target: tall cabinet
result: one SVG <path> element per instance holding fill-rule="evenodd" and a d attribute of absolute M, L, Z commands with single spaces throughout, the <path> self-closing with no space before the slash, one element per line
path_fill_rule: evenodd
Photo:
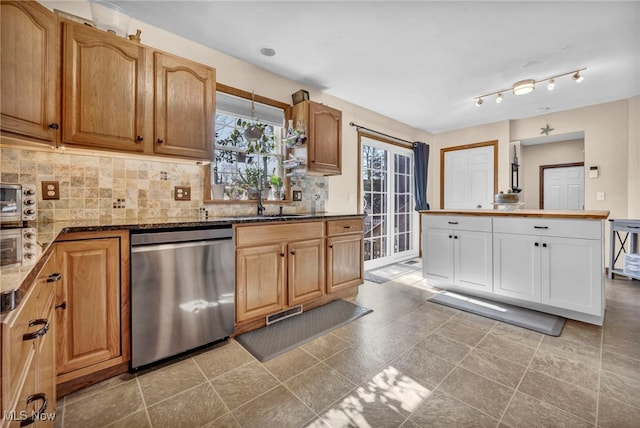
<path fill-rule="evenodd" d="M 4 133 L 55 144 L 58 139 L 60 124 L 60 110 L 59 35 L 56 18 L 54 14 L 36 2 L 14 1 L 2 1 L 0 5 L 0 73 L 1 77 L 0 82 L 0 127 Z"/>

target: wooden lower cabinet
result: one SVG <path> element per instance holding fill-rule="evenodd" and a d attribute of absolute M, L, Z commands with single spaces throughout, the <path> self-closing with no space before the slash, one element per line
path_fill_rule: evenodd
<path fill-rule="evenodd" d="M 293 242 L 287 244 L 288 250 L 287 262 L 288 268 L 288 306 L 294 306 L 299 305 L 314 299 L 322 297 L 325 293 L 324 238 L 310 240 Z"/>
<path fill-rule="evenodd" d="M 23 297 L 19 307 L 8 313 L 2 321 L 0 337 L 2 344 L 1 365 L 1 377 L 2 417 L 0 427 L 13 427 L 26 426 L 35 422 L 35 426 L 53 427 L 56 414 L 56 388 L 55 379 L 56 327 L 53 321 L 55 285 L 60 278 L 54 254 L 52 254 L 34 282 Z"/>
<path fill-rule="evenodd" d="M 75 233 L 62 235 L 62 241 L 54 243 L 63 278 L 56 290 L 56 321 L 58 333 L 57 348 L 57 381 L 58 385 L 80 379 L 82 387 L 100 379 L 91 379 L 91 375 L 107 369 L 122 367 L 130 360 L 129 321 L 129 236 L 128 231 Z"/>
<path fill-rule="evenodd" d="M 332 293 L 355 286 L 361 285 L 364 279 L 363 236 L 363 219 L 346 219 L 344 220 L 333 220 L 327 221 L 327 247 L 326 251 L 327 255 L 327 293 Z"/>

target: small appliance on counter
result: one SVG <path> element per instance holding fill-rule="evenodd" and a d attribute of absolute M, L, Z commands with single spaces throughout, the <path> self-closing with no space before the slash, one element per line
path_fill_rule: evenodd
<path fill-rule="evenodd" d="M 37 214 L 36 203 L 37 199 L 36 194 L 36 186 L 31 184 L 14 184 L 0 183 L 0 222 L 3 226 L 7 225 L 22 226 L 22 222 L 35 220 Z"/>
<path fill-rule="evenodd" d="M 3 228 L 0 231 L 0 267 L 5 268 L 17 267 L 30 265 L 35 263 L 36 259 L 37 244 L 36 239 L 36 229 L 27 227 L 23 228 Z"/>
<path fill-rule="evenodd" d="M 494 196 L 494 201 L 493 205 L 500 209 L 507 209 L 505 210 L 514 209 L 518 209 L 524 207 L 524 202 L 520 202 L 520 198 L 519 193 L 513 193 L 510 188 L 506 193 L 501 191 Z"/>

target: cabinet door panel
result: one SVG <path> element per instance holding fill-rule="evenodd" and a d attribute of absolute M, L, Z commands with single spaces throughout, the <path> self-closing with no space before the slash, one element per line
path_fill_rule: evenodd
<path fill-rule="evenodd" d="M 324 239 L 315 239 L 313 240 L 296 242 L 288 244 L 288 306 L 298 305 L 311 300 L 321 297 L 325 294 L 324 255 Z"/>
<path fill-rule="evenodd" d="M 355 285 L 363 284 L 363 244 L 362 233 L 342 236 L 327 238 L 327 292 L 330 293 Z"/>
<path fill-rule="evenodd" d="M 309 171 L 331 174 L 340 174 L 341 170 L 341 146 L 342 116 L 340 111 L 317 103 L 309 102 L 309 140 L 308 145 L 309 167 Z"/>
<path fill-rule="evenodd" d="M 213 146 L 214 118 L 215 110 L 215 70 L 211 68 L 187 60 L 156 52 L 154 56 L 155 72 L 155 152 L 204 159 L 210 159 Z"/>
<path fill-rule="evenodd" d="M 547 246 L 541 248 L 542 254 L 542 303 L 601 316 L 603 298 L 601 285 L 604 274 L 603 270 L 602 249 L 600 241 L 592 240 L 564 238 L 542 238 L 543 243 Z"/>
<path fill-rule="evenodd" d="M 535 302 L 540 302 L 540 247 L 535 245 L 539 240 L 536 236 L 494 233 L 493 238 L 494 287 L 493 291 L 497 294 Z"/>
<path fill-rule="evenodd" d="M 493 287 L 492 260 L 492 233 L 464 231 L 456 231 L 454 233 L 454 258 L 455 262 L 454 275 L 456 284 L 479 289 L 487 292 L 491 292 Z"/>
<path fill-rule="evenodd" d="M 117 357 L 121 355 L 120 290 L 120 241 L 116 238 L 109 238 L 56 243 L 56 247 L 61 265 L 63 278 L 56 301 L 66 301 L 66 309 L 57 312 L 59 339 L 57 366 L 58 375 Z"/>
<path fill-rule="evenodd" d="M 137 137 L 143 135 L 142 124 L 144 116 L 144 48 L 140 45 L 132 43 L 113 35 L 70 23 L 64 23 L 63 109 L 64 117 L 63 139 L 65 143 L 94 147 L 101 147 L 140 152 L 144 149 Z"/>
<path fill-rule="evenodd" d="M 423 230 L 423 274 L 426 278 L 440 281 L 453 282 L 453 259 L 452 238 L 453 232 L 449 230 L 427 228 Z"/>
<path fill-rule="evenodd" d="M 0 48 L 0 88 L 1 118 L 0 123 L 3 130 L 48 141 L 54 142 L 58 133 L 48 125 L 59 124 L 59 78 L 58 35 L 55 15 L 35 2 L 6 2 L 1 3 Z"/>
<path fill-rule="evenodd" d="M 275 244 L 236 250 L 236 257 L 237 262 L 236 271 L 236 285 L 237 289 L 236 302 L 236 321 L 239 322 L 262 316 L 268 315 L 282 310 L 285 306 L 283 301 L 285 250 L 281 244 Z"/>

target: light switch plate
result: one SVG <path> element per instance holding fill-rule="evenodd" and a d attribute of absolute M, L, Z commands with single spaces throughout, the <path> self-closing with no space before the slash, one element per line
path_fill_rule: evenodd
<path fill-rule="evenodd" d="M 174 199 L 178 201 L 190 201 L 191 199 L 191 190 L 190 186 L 175 186 L 174 195 Z"/>
<path fill-rule="evenodd" d="M 597 198 L 595 198 L 599 201 L 604 201 L 605 199 L 605 193 L 603 192 L 597 192 Z"/>
<path fill-rule="evenodd" d="M 42 197 L 43 200 L 59 200 L 60 198 L 59 181 L 41 181 Z"/>

